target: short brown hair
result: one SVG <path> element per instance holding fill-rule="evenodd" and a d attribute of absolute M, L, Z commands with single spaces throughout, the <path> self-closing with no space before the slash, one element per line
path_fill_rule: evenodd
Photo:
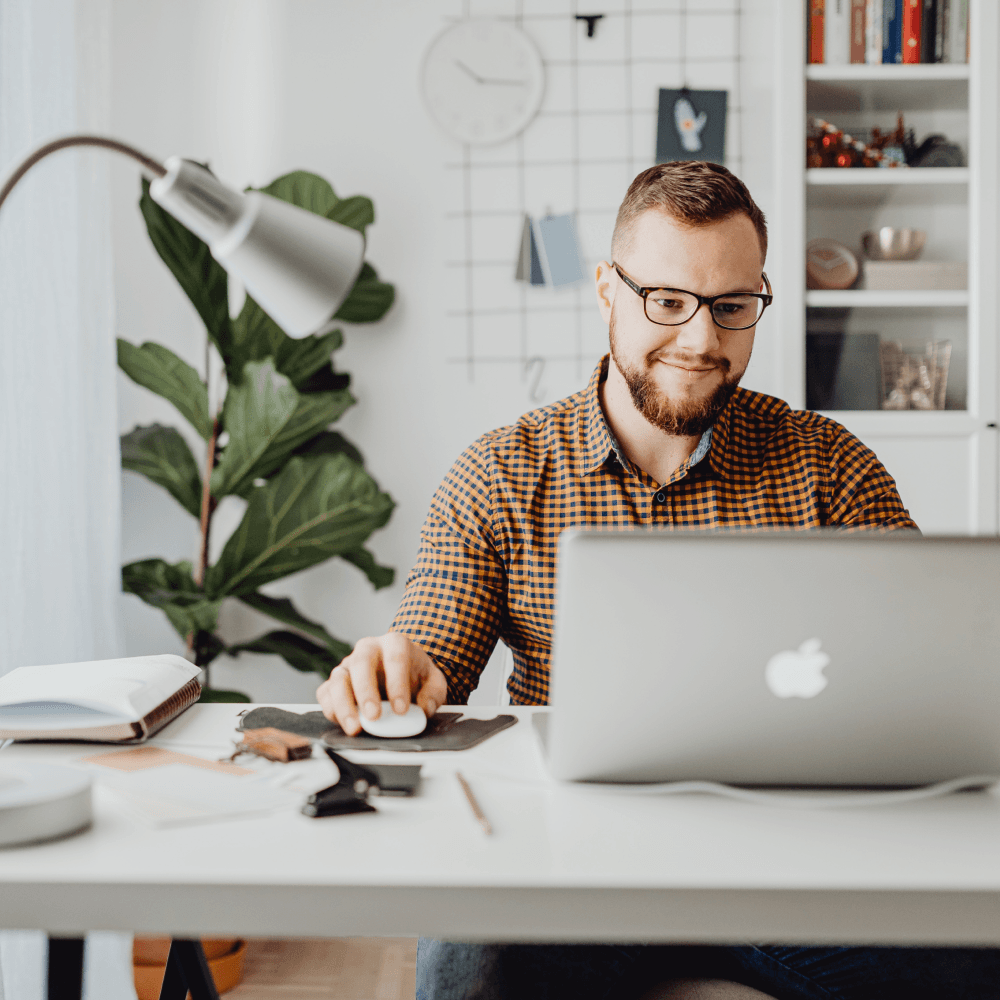
<path fill-rule="evenodd" d="M 725 167 L 714 162 L 689 160 L 659 164 L 638 174 L 632 182 L 618 211 L 612 242 L 612 256 L 617 257 L 628 243 L 635 220 L 645 211 L 656 208 L 691 226 L 699 226 L 722 220 L 737 212 L 749 216 L 758 234 L 762 256 L 766 258 L 768 237 L 765 217 L 744 183 Z"/>

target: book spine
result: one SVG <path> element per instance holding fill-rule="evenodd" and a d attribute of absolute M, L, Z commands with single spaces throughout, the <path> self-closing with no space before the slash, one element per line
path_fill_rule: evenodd
<path fill-rule="evenodd" d="M 968 0 L 951 0 L 949 8 L 949 24 L 948 29 L 949 51 L 949 62 L 958 63 L 965 63 L 967 58 Z"/>
<path fill-rule="evenodd" d="M 866 46 L 865 37 L 865 16 L 867 0 L 851 0 L 850 21 L 850 63 L 855 64 L 862 64 L 866 62 L 865 55 Z"/>
<path fill-rule="evenodd" d="M 822 64 L 824 60 L 824 24 L 825 0 L 809 0 L 809 64 Z"/>
<path fill-rule="evenodd" d="M 902 62 L 906 64 L 916 64 L 920 62 L 921 50 L 921 34 L 922 0 L 904 0 L 902 24 Z"/>
<path fill-rule="evenodd" d="M 866 64 L 880 64 L 882 60 L 882 48 L 883 0 L 867 0 L 865 16 L 866 28 Z"/>
<path fill-rule="evenodd" d="M 937 20 L 937 0 L 923 0 L 921 20 L 921 48 L 920 63 L 935 63 L 935 39 Z"/>
<path fill-rule="evenodd" d="M 948 37 L 948 24 L 950 12 L 950 0 L 938 0 L 938 8 L 937 27 L 935 39 L 935 62 L 949 62 Z"/>
<path fill-rule="evenodd" d="M 849 0 L 826 0 L 825 15 L 825 30 L 824 49 L 825 63 L 830 64 L 843 65 L 849 62 L 850 33 Z"/>
<path fill-rule="evenodd" d="M 902 10 L 902 0 L 883 0 L 883 13 L 882 64 L 895 64 L 902 62 L 902 36 L 901 32 Z"/>

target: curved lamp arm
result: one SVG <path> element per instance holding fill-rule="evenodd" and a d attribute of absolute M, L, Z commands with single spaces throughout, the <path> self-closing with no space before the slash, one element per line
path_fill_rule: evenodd
<path fill-rule="evenodd" d="M 51 153 L 74 146 L 96 146 L 116 151 L 137 160 L 154 178 L 150 186 L 151 198 L 208 245 L 214 257 L 246 286 L 247 291 L 289 336 L 302 338 L 323 329 L 352 289 L 363 264 L 365 237 L 352 228 L 257 191 L 242 193 L 224 184 L 209 171 L 195 163 L 172 156 L 163 165 L 129 145 L 107 137 L 77 134 L 43 144 L 16 167 L 0 190 L 0 207 L 27 170 Z"/>
<path fill-rule="evenodd" d="M 0 207 L 23 176 L 39 161 L 53 153 L 66 148 L 82 146 L 94 146 L 109 149 L 126 155 L 137 161 L 147 170 L 156 177 L 163 177 L 168 172 L 164 166 L 134 147 L 110 138 L 93 135 L 74 135 L 52 141 L 38 148 L 16 167 L 0 190 Z"/>

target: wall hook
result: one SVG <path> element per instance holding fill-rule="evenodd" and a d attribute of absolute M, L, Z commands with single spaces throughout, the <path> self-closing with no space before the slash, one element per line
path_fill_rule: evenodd
<path fill-rule="evenodd" d="M 525 361 L 524 372 L 525 377 L 529 379 L 528 397 L 531 402 L 538 403 L 543 401 L 547 390 L 538 388 L 545 369 L 545 359 L 540 356 L 535 356 Z"/>
<path fill-rule="evenodd" d="M 579 21 L 585 21 L 587 24 L 587 38 L 593 38 L 595 34 L 596 23 L 605 16 L 602 14 L 592 14 L 590 15 L 576 15 L 575 19 Z"/>

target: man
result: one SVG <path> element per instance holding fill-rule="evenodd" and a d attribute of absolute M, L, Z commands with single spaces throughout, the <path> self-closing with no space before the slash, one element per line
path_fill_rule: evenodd
<path fill-rule="evenodd" d="M 383 691 L 399 714 L 415 699 L 429 717 L 443 704 L 466 703 L 499 637 L 512 651 L 515 665 L 508 686 L 513 704 L 547 704 L 558 536 L 566 527 L 775 528 L 915 529 L 890 478 L 873 453 L 836 422 L 737 387 L 750 359 L 756 324 L 772 297 L 763 268 L 767 247 L 766 221 L 744 185 L 722 165 L 689 160 L 660 165 L 636 176 L 618 212 L 610 260 L 596 268 L 597 305 L 609 327 L 610 350 L 584 390 L 480 438 L 459 457 L 432 500 L 415 566 L 389 634 L 361 640 L 316 693 L 324 712 L 351 734 L 359 732 L 358 712 L 377 718 Z M 888 949 L 714 948 L 465 945 L 421 940 L 418 955 L 418 998 L 634 997 L 659 981 L 675 981 L 653 996 L 680 996 L 678 981 L 696 979 L 692 996 L 745 997 L 868 997 L 897 984 L 910 997 L 979 997 L 996 996 L 997 952 L 943 952 Z"/>

